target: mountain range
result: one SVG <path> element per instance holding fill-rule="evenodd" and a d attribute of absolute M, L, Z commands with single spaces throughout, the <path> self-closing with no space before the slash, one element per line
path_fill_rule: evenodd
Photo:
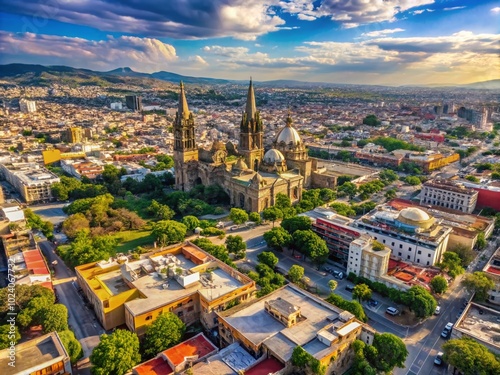
<path fill-rule="evenodd" d="M 140 86 L 149 86 L 162 82 L 178 83 L 182 81 L 189 84 L 209 85 L 242 84 L 246 85 L 248 81 L 229 80 L 212 78 L 187 76 L 165 71 L 150 73 L 137 72 L 128 67 L 119 68 L 103 72 L 65 66 L 49 66 L 13 63 L 13 64 L 0 65 L 0 79 L 8 79 L 22 85 L 49 86 L 54 83 L 58 83 L 78 85 L 96 85 L 107 86 L 118 83 L 134 84 Z M 294 80 L 273 80 L 269 81 L 255 82 L 259 85 L 271 87 L 317 87 L 350 86 L 342 84 L 330 84 L 322 82 L 309 82 Z M 461 85 L 427 85 L 431 87 L 462 87 L 472 89 L 487 89 L 496 90 L 500 89 L 500 79 L 492 80 Z"/>

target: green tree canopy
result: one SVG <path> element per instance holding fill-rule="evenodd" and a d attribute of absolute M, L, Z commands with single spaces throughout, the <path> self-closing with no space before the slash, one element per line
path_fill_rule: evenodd
<path fill-rule="evenodd" d="M 264 219 L 272 222 L 274 228 L 274 222 L 278 220 L 283 218 L 283 212 L 279 208 L 272 206 L 274 207 L 269 207 L 263 210 L 262 214 Z"/>
<path fill-rule="evenodd" d="M 418 177 L 414 176 L 408 176 L 405 178 L 405 182 L 409 184 L 409 185 L 416 186 L 421 184 L 421 180 Z"/>
<path fill-rule="evenodd" d="M 337 281 L 332 279 L 328 281 L 328 285 L 331 292 L 333 293 L 336 288 L 337 288 L 338 284 L 338 282 Z"/>
<path fill-rule="evenodd" d="M 63 331 L 59 331 L 58 334 L 70 358 L 71 363 L 74 364 L 83 356 L 83 351 L 80 342 L 76 338 L 74 334 L 71 330 L 65 330 Z"/>
<path fill-rule="evenodd" d="M 43 329 L 44 333 L 47 333 L 55 331 L 63 331 L 68 330 L 68 312 L 66 306 L 59 304 L 55 304 L 44 309 L 40 312 L 41 318 L 41 322 Z"/>
<path fill-rule="evenodd" d="M 440 294 L 445 293 L 448 287 L 448 283 L 446 279 L 442 276 L 438 275 L 431 280 L 430 285 L 432 289 L 436 294 Z"/>
<path fill-rule="evenodd" d="M 310 257 L 313 262 L 319 265 L 324 263 L 328 257 L 329 251 L 324 240 L 311 230 L 297 230 L 293 235 L 293 243 L 295 248 L 308 257 Z"/>
<path fill-rule="evenodd" d="M 238 208 L 231 208 L 229 219 L 238 225 L 248 221 L 249 217 L 246 211 L 242 209 Z"/>
<path fill-rule="evenodd" d="M 147 327 L 144 340 L 144 354 L 145 358 L 152 358 L 162 351 L 179 343 L 182 339 L 185 329 L 185 324 L 174 314 L 168 311 L 168 313 L 160 315 L 152 324 Z"/>
<path fill-rule="evenodd" d="M 477 271 L 472 274 L 468 274 L 463 278 L 462 283 L 468 291 L 474 293 L 474 299 L 477 301 L 486 301 L 488 297 L 488 292 L 495 287 L 495 283 L 487 274 L 483 272 Z"/>
<path fill-rule="evenodd" d="M 155 237 L 160 245 L 164 246 L 180 242 L 185 238 L 187 232 L 187 228 L 184 224 L 171 220 L 161 220 L 153 225 L 152 233 Z"/>
<path fill-rule="evenodd" d="M 190 215 L 188 215 L 183 217 L 182 222 L 187 228 L 190 231 L 194 231 L 194 229 L 200 226 L 200 221 L 197 217 Z"/>
<path fill-rule="evenodd" d="M 395 367 L 404 368 L 404 364 L 408 355 L 408 352 L 404 343 L 399 337 L 389 333 L 384 333 L 380 334 L 376 333 L 373 342 L 374 351 L 368 351 L 366 354 L 368 361 L 374 365 L 374 367 L 383 372 L 390 373 Z"/>
<path fill-rule="evenodd" d="M 287 194 L 279 193 L 276 196 L 275 207 L 282 210 L 291 207 L 291 201 Z"/>
<path fill-rule="evenodd" d="M 412 286 L 404 295 L 404 301 L 410 310 L 414 312 L 416 317 L 423 318 L 427 317 L 432 316 L 437 306 L 437 303 L 434 297 L 424 288 L 420 286 Z"/>
<path fill-rule="evenodd" d="M 148 212 L 153 216 L 158 219 L 163 220 L 169 220 L 173 218 L 175 214 L 175 212 L 167 205 L 160 204 L 160 203 L 155 200 L 152 200 L 151 204 L 147 209 Z"/>
<path fill-rule="evenodd" d="M 258 224 L 260 224 L 261 220 L 261 217 L 259 213 L 257 212 L 250 212 L 249 215 L 249 220 Z"/>
<path fill-rule="evenodd" d="M 312 225 L 311 219 L 309 217 L 305 216 L 296 216 L 296 217 L 285 219 L 280 224 L 282 228 L 292 235 L 298 230 L 307 230 L 311 229 Z"/>
<path fill-rule="evenodd" d="M 362 284 L 357 284 L 354 288 L 353 293 L 353 297 L 358 299 L 359 302 L 364 301 L 365 301 L 371 298 L 372 294 L 372 292 L 368 285 L 364 284 L 360 283 Z"/>
<path fill-rule="evenodd" d="M 298 265 L 292 265 L 288 272 L 288 276 L 291 282 L 296 283 L 300 281 L 304 275 L 304 268 Z"/>
<path fill-rule="evenodd" d="M 491 374 L 500 374 L 500 359 L 488 350 L 485 346 L 470 338 L 463 338 L 461 339 L 451 339 L 443 345 L 444 361 L 457 368 L 463 375 Z"/>
<path fill-rule="evenodd" d="M 292 240 L 292 236 L 284 229 L 281 227 L 276 227 L 264 233 L 263 237 L 266 242 L 268 247 L 278 250 L 280 250 L 284 247 L 288 247 Z"/>
<path fill-rule="evenodd" d="M 10 347 L 11 343 L 12 342 L 17 343 L 21 338 L 18 327 L 16 325 L 12 326 L 13 330 L 11 331 L 11 324 L 7 324 L 5 325 L 0 326 L 0 350 L 5 349 Z"/>
<path fill-rule="evenodd" d="M 443 254 L 442 262 L 438 266 L 444 271 L 445 271 L 453 278 L 465 272 L 464 268 L 461 266 L 462 262 L 460 258 L 455 252 L 448 251 Z"/>
<path fill-rule="evenodd" d="M 339 193 L 343 193 L 342 194 L 350 197 L 350 199 L 354 198 L 358 192 L 358 188 L 357 187 L 354 183 L 350 182 L 345 182 L 344 184 L 337 189 Z"/>
<path fill-rule="evenodd" d="M 237 254 L 242 252 L 244 253 L 247 247 L 246 243 L 244 242 L 242 237 L 238 235 L 230 235 L 226 238 L 225 243 L 226 247 L 229 253 L 232 253 Z"/>
<path fill-rule="evenodd" d="M 100 343 L 93 349 L 90 359 L 93 366 L 91 370 L 93 375 L 123 375 L 142 360 L 139 351 L 139 340 L 136 334 L 126 330 L 116 329 L 111 335 L 103 334 L 100 338 Z"/>
<path fill-rule="evenodd" d="M 375 251 L 381 251 L 385 249 L 385 245 L 379 242 L 380 241 L 373 240 L 372 243 L 372 249 Z"/>
<path fill-rule="evenodd" d="M 272 269 L 275 267 L 279 260 L 276 256 L 276 255 L 271 252 L 263 252 L 257 255 L 257 257 L 258 261 L 266 265 Z"/>
<path fill-rule="evenodd" d="M 76 236 L 75 240 L 71 243 L 69 248 L 62 256 L 64 260 L 75 266 L 99 261 L 100 260 L 108 259 L 113 252 L 117 242 L 115 238 L 108 236 L 100 236 L 92 238 L 88 232 L 84 231 L 79 231 Z"/>
<path fill-rule="evenodd" d="M 326 297 L 326 301 L 338 307 L 351 313 L 356 316 L 356 318 L 363 322 L 367 322 L 368 318 L 362 306 L 359 302 L 355 301 L 350 301 L 346 300 L 337 294 L 331 293 L 327 299 Z"/>
<path fill-rule="evenodd" d="M 381 123 L 380 119 L 379 121 L 376 115 L 372 114 L 369 114 L 371 115 L 367 115 L 363 120 L 362 123 L 369 126 L 376 127 L 374 126 L 379 126 Z"/>
<path fill-rule="evenodd" d="M 453 247 L 448 251 L 456 253 L 461 260 L 461 265 L 462 267 L 466 267 L 475 259 L 477 254 L 471 248 L 464 245 L 458 244 Z"/>
<path fill-rule="evenodd" d="M 62 228 L 64 232 L 70 239 L 74 239 L 79 231 L 90 231 L 90 222 L 83 213 L 77 213 L 69 216 L 63 223 Z"/>

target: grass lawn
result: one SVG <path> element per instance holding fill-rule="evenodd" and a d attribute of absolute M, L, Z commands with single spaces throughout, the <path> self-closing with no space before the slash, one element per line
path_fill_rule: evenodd
<path fill-rule="evenodd" d="M 119 241 L 117 246 L 115 250 L 116 253 L 126 253 L 130 250 L 132 250 L 138 246 L 144 246 L 153 245 L 155 239 L 150 230 L 133 230 L 129 231 L 124 231 L 115 233 L 111 235 Z"/>

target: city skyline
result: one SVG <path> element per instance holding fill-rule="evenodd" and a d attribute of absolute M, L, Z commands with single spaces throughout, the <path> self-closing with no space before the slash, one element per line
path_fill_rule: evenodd
<path fill-rule="evenodd" d="M 35 63 L 45 65 L 63 65 L 105 71 L 127 66 L 137 71 L 150 73 L 163 70 L 185 75 L 235 79 L 245 79 L 251 75 L 257 80 L 290 79 L 336 83 L 399 85 L 412 84 L 463 84 L 500 78 L 499 36 L 500 6 L 499 1 L 445 0 L 354 1 L 326 0 L 257 1 L 221 0 L 208 2 L 196 0 L 182 0 L 159 5 L 154 1 L 114 3 L 110 0 L 89 0 L 77 3 L 50 0 L 45 2 L 0 0 L 6 12 L 0 13 L 0 39 L 1 63 Z"/>

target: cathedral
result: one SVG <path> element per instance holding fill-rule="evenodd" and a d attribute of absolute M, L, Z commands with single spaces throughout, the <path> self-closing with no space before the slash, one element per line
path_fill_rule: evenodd
<path fill-rule="evenodd" d="M 290 114 L 287 116 L 284 127 L 279 131 L 269 150 L 264 150 L 264 127 L 256 106 L 254 88 L 250 80 L 245 110 L 242 115 L 238 148 L 215 140 L 210 150 L 198 148 L 195 137 L 195 124 L 193 116 L 188 107 L 183 83 L 180 84 L 179 102 L 174 125 L 174 156 L 176 189 L 183 191 L 188 191 L 198 184 L 209 185 L 218 184 L 229 194 L 231 205 L 250 211 L 260 212 L 266 208 L 274 205 L 277 194 L 282 193 L 288 196 L 293 204 L 300 200 L 303 188 L 308 188 L 311 184 L 312 164 L 306 148 L 293 124 Z M 227 160 L 228 153 L 238 157 Z"/>

